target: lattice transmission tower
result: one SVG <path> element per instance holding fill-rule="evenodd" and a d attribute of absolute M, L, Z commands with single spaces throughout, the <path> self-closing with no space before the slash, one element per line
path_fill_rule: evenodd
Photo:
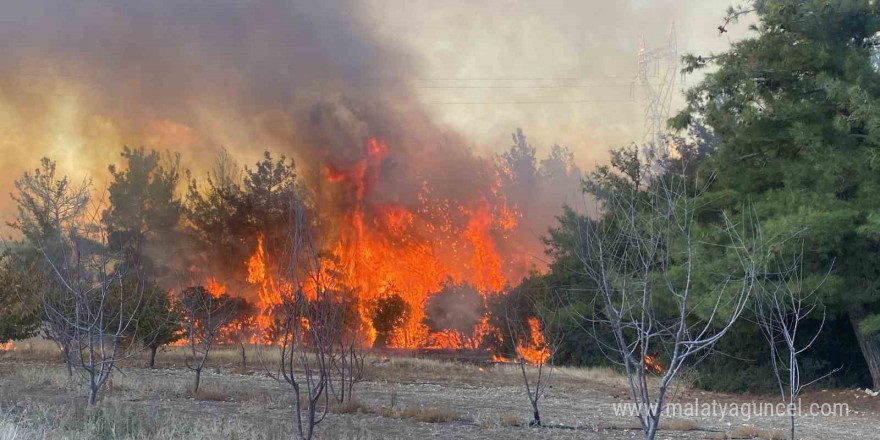
<path fill-rule="evenodd" d="M 638 75 L 635 81 L 645 93 L 644 100 L 644 132 L 643 143 L 650 144 L 655 148 L 663 149 L 662 140 L 666 133 L 673 93 L 676 89 L 676 80 L 679 76 L 679 65 L 675 27 L 674 22 L 670 28 L 666 47 L 649 49 L 643 35 L 638 54 Z"/>

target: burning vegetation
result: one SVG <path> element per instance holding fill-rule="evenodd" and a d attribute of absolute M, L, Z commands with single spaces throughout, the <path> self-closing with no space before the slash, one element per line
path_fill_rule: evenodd
<path fill-rule="evenodd" d="M 212 14 L 192 15 L 190 6 L 142 5 L 137 8 L 102 5 L 128 24 L 124 36 L 93 12 L 52 22 L 83 38 L 58 42 L 62 48 L 18 40 L 15 50 L 22 55 L 0 69 L 13 78 L 39 63 L 51 78 L 51 96 L 28 93 L 32 87 L 17 80 L 3 86 L 0 95 L 32 124 L 17 124 L 22 138 L 39 145 L 47 131 L 67 144 L 114 145 L 133 139 L 164 151 L 126 150 L 110 175 L 94 173 L 95 182 L 110 186 L 108 213 L 98 216 L 116 243 L 129 243 L 150 260 L 145 266 L 163 289 L 181 294 L 187 287 L 201 286 L 215 297 L 226 295 L 247 300 L 253 306 L 252 322 L 233 324 L 247 334 L 234 339 L 273 343 L 272 329 L 286 289 L 315 290 L 318 283 L 351 300 L 357 322 L 351 323 L 369 344 L 397 348 L 477 348 L 497 333 L 487 318 L 485 303 L 533 271 L 545 271 L 539 237 L 554 221 L 563 203 L 579 200 L 581 175 L 569 150 L 554 145 L 542 161 L 520 131 L 513 136 L 513 147 L 499 155 L 476 155 L 472 144 L 432 120 L 409 83 L 396 78 L 417 76 L 414 59 L 374 33 L 347 1 L 318 7 L 261 1 L 254 4 L 197 2 Z M 290 200 L 301 200 L 308 209 L 323 278 L 292 287 L 281 273 L 287 240 L 285 226 Z M 429 300 L 450 284 L 474 289 L 480 297 L 480 313 L 465 327 L 441 328 L 426 311 Z M 116 154 L 98 149 L 60 158 L 83 170 L 99 170 Z M 285 155 L 267 155 L 252 168 L 240 168 L 235 160 L 255 153 L 245 145 L 265 145 Z M 63 130 L 45 115 L 63 107 L 79 117 Z M 39 17 L 56 10 L 39 2 L 14 8 L 23 16 Z M 236 146 L 212 161 L 209 151 L 221 143 Z M 64 103 L 55 99 L 64 94 L 77 94 L 76 102 Z M 182 157 L 164 152 L 169 145 L 184 151 Z M 157 47 L 179 49 L 155 57 Z M 164 16 L 188 17 L 169 24 Z M 177 189 L 181 183 L 187 185 L 182 198 Z M 169 32 L 155 33 L 157 27 L 170 27 Z M 133 50 L 145 56 L 128 57 Z M 117 62 L 123 53 L 129 62 Z"/>
<path fill-rule="evenodd" d="M 245 298 L 253 304 L 252 322 L 235 324 L 249 335 L 234 339 L 273 344 L 272 328 L 286 291 L 301 289 L 307 298 L 315 298 L 316 289 L 330 290 L 348 299 L 356 319 L 346 324 L 362 334 L 365 345 L 394 348 L 481 349 L 502 339 L 501 332 L 490 324 L 487 302 L 495 295 L 505 295 L 508 288 L 531 271 L 545 269 L 535 257 L 541 245 L 531 232 L 532 224 L 548 221 L 546 213 L 532 214 L 536 196 L 557 194 L 551 183 L 564 179 L 574 183 L 580 176 L 568 153 L 557 147 L 549 158 L 537 164 L 534 150 L 519 132 L 512 150 L 491 160 L 468 156 L 464 162 L 475 175 L 469 176 L 474 186 L 465 191 L 436 175 L 426 176 L 416 185 L 411 177 L 400 178 L 394 147 L 375 137 L 367 138 L 355 159 L 326 158 L 323 165 L 306 164 L 304 174 L 285 158 L 274 159 L 269 154 L 252 169 L 247 167 L 239 179 L 237 164 L 224 150 L 217 159 L 213 170 L 203 179 L 190 177 L 186 199 L 181 205 L 188 235 L 202 251 L 186 258 L 187 278 L 197 280 L 215 297 L 223 295 Z M 291 285 L 290 269 L 281 261 L 290 257 L 289 204 L 301 203 L 308 212 L 308 226 L 317 238 L 312 243 L 318 273 L 292 275 L 299 281 Z M 538 328 L 533 326 L 528 347 L 540 347 L 543 339 Z M 541 356 L 541 348 L 530 348 L 530 357 Z"/>

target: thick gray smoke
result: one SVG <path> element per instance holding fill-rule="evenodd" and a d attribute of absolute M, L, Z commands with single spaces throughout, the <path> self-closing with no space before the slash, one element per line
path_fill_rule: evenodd
<path fill-rule="evenodd" d="M 693 18 L 695 23 L 678 21 L 679 35 L 691 36 L 698 27 L 713 32 L 712 20 L 699 21 L 722 14 L 726 1 L 709 6 L 691 1 L 568 2 L 559 0 L 537 3 L 496 1 L 481 5 L 462 1 L 439 5 L 424 1 L 385 2 L 369 0 L 154 0 L 132 1 L 88 0 L 31 0 L 0 2 L 0 172 L 8 177 L 0 183 L 1 192 L 9 192 L 12 179 L 45 155 L 57 160 L 62 170 L 76 177 L 93 176 L 99 187 L 107 181 L 106 164 L 117 161 L 122 145 L 181 150 L 186 166 L 197 171 L 207 169 L 220 145 L 225 145 L 242 163 L 252 163 L 263 149 L 295 157 L 301 170 L 316 176 L 327 166 L 344 170 L 364 159 L 368 138 L 385 140 L 389 150 L 368 195 L 372 202 L 412 204 L 427 180 L 436 196 L 460 201 L 491 185 L 494 175 L 457 132 L 436 122 L 436 107 L 422 108 L 425 90 L 413 91 L 413 81 L 427 70 L 446 76 L 528 77 L 630 75 L 640 32 L 661 43 L 674 16 Z M 640 138 L 638 111 L 621 113 L 626 123 L 610 121 L 616 113 L 598 104 L 578 107 L 491 106 L 453 107 L 455 116 L 485 133 L 510 132 L 523 123 L 527 134 L 555 122 L 560 139 L 596 139 L 594 133 L 637 128 L 635 135 L 616 144 L 588 145 L 594 153 Z M 522 214 L 533 240 L 542 233 L 562 200 L 570 203 L 575 177 L 556 192 L 517 182 L 511 199 L 533 210 Z M 594 88 L 579 89 L 577 98 L 544 94 L 571 93 L 569 89 L 504 89 L 435 91 L 468 95 L 434 96 L 428 101 L 586 99 L 600 97 Z M 544 86 L 545 82 L 512 82 L 512 86 Z M 516 124 L 499 124 L 498 114 L 517 120 Z M 539 148 L 545 153 L 553 139 L 545 135 Z M 576 113 L 589 115 L 587 125 L 573 119 Z M 9 212 L 9 199 L 0 198 L 0 211 Z M 587 157 L 584 145 L 573 145 L 578 156 Z M 433 81 L 421 85 L 464 84 Z M 413 55 L 414 45 L 422 48 L 419 58 Z M 658 19 L 661 10 L 669 12 L 670 18 Z M 507 83 L 476 82 L 496 86 Z"/>
<path fill-rule="evenodd" d="M 31 0 L 0 2 L 0 170 L 13 176 L 35 165 L 42 154 L 56 158 L 66 172 L 92 174 L 99 183 L 106 178 L 106 163 L 116 162 L 121 144 L 183 150 L 188 166 L 195 168 L 222 144 L 249 163 L 265 148 L 305 156 L 307 148 L 320 157 L 331 148 L 336 159 L 359 155 L 365 136 L 382 136 L 394 147 L 397 161 L 407 160 L 402 151 L 442 149 L 442 158 L 467 154 L 455 132 L 430 120 L 409 89 L 417 78 L 486 77 L 490 78 L 595 77 L 586 89 L 532 89 L 559 81 L 475 82 L 415 81 L 417 85 L 517 86 L 513 88 L 419 90 L 419 101 L 523 101 L 600 99 L 596 105 L 477 106 L 427 106 L 433 118 L 466 129 L 468 140 L 484 148 L 488 138 L 498 152 L 509 132 L 522 124 L 544 151 L 555 141 L 572 147 L 583 165 L 592 165 L 607 149 L 641 138 L 640 108 L 626 104 L 628 76 L 634 75 L 635 51 L 643 34 L 654 47 L 663 44 L 670 24 L 676 20 L 681 50 L 703 52 L 721 47 L 727 39 L 720 39 L 714 26 L 730 1 L 664 0 L 514 2 L 506 0 L 433 2 L 425 0 L 388 1 L 384 0 L 193 0 L 187 1 Z M 449 168 L 455 178 L 467 176 L 470 167 Z"/>
<path fill-rule="evenodd" d="M 389 158 L 383 164 L 383 178 L 371 194 L 375 198 L 412 201 L 423 180 L 433 174 L 439 191 L 453 198 L 476 187 L 485 173 L 460 138 L 436 127 L 420 108 L 400 79 L 414 76 L 412 59 L 390 41 L 383 41 L 362 22 L 359 3 L 345 0 L 315 1 L 284 0 L 102 1 L 35 0 L 0 4 L 0 115 L 6 113 L 4 128 L 16 127 L 0 135 L 0 147 L 10 151 L 1 167 L 19 175 L 23 163 L 36 163 L 37 153 L 55 158 L 67 172 L 90 174 L 100 183 L 106 178 L 105 164 L 116 161 L 122 145 L 181 149 L 188 167 L 204 169 L 221 143 L 246 161 L 265 149 L 297 158 L 301 167 L 316 172 L 326 164 L 344 168 L 364 158 L 367 139 L 377 136 L 389 145 Z"/>
<path fill-rule="evenodd" d="M 376 40 L 357 18 L 357 4 L 343 0 L 317 2 L 278 0 L 233 1 L 199 0 L 181 2 L 152 0 L 138 2 L 38 0 L 25 2 L 5 2 L 0 8 L 0 51 L 5 54 L 0 64 L 2 102 L 36 122 L 52 112 L 48 108 L 66 96 L 75 98 L 78 116 L 104 117 L 125 142 L 139 143 L 154 139 L 200 144 L 229 143 L 292 143 L 298 136 L 298 115 L 308 106 L 324 100 L 334 101 L 346 96 L 356 110 L 362 105 L 405 99 L 392 78 L 410 73 L 410 59 Z M 161 129 L 164 123 L 192 134 L 175 138 Z"/>

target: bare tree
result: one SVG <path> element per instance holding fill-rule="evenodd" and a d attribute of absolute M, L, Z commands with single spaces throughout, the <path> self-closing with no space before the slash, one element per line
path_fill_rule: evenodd
<path fill-rule="evenodd" d="M 356 348 L 353 341 L 347 345 L 340 343 L 345 320 L 345 307 L 338 297 L 340 292 L 333 289 L 332 271 L 325 270 L 315 229 L 301 200 L 291 200 L 288 215 L 288 229 L 278 277 L 278 291 L 281 297 L 281 303 L 277 311 L 278 320 L 277 329 L 280 361 L 275 378 L 290 384 L 294 397 L 294 435 L 301 439 L 312 439 L 316 426 L 323 421 L 328 412 L 330 401 L 330 386 L 335 369 L 344 378 L 341 387 L 347 383 L 350 392 L 357 369 L 362 368 L 363 361 L 359 353 L 351 354 Z M 348 353 L 342 353 L 345 346 Z"/>
<path fill-rule="evenodd" d="M 591 313 L 581 317 L 583 328 L 594 337 L 608 359 L 622 367 L 626 376 L 630 397 L 637 406 L 639 418 L 646 440 L 655 437 L 668 394 L 682 370 L 696 363 L 727 332 L 742 313 L 755 284 L 755 262 L 751 255 L 751 243 L 729 222 L 725 231 L 729 238 L 729 252 L 738 267 L 721 274 L 697 274 L 698 252 L 695 234 L 695 214 L 699 208 L 701 191 L 689 190 L 687 179 L 667 175 L 634 185 L 612 185 L 605 189 L 601 220 L 583 222 L 580 243 L 575 247 L 582 274 L 595 285 Z M 668 364 L 655 385 L 650 379 L 652 354 L 663 351 Z"/>
<path fill-rule="evenodd" d="M 336 307 L 341 307 L 339 318 L 341 328 L 336 333 L 335 347 L 331 352 L 330 364 L 331 370 L 331 376 L 329 382 L 329 389 L 337 403 L 341 404 L 352 401 L 355 384 L 364 380 L 365 351 L 363 349 L 366 344 L 365 330 L 358 325 L 360 320 L 357 311 L 357 298 L 346 291 L 341 294 Z"/>
<path fill-rule="evenodd" d="M 799 356 L 809 349 L 820 335 L 825 322 L 825 308 L 821 301 L 820 289 L 826 278 L 818 280 L 804 280 L 802 271 L 803 263 L 803 243 L 794 254 L 790 262 L 781 261 L 772 257 L 775 267 L 765 271 L 754 302 L 757 322 L 768 343 L 772 365 L 782 400 L 787 406 L 790 425 L 790 439 L 795 440 L 796 418 L 796 402 L 804 388 L 835 373 L 839 368 L 803 384 Z M 820 326 L 808 341 L 803 338 L 803 325 L 806 320 L 814 318 L 814 312 L 821 311 Z"/>
<path fill-rule="evenodd" d="M 66 176 L 58 176 L 55 162 L 43 157 L 40 167 L 31 172 L 26 172 L 14 182 L 16 193 L 11 195 L 17 205 L 18 213 L 13 221 L 7 224 L 22 233 L 32 246 L 38 249 L 35 260 L 42 261 L 48 257 L 58 262 L 63 256 L 66 240 L 65 231 L 73 231 L 86 214 L 90 198 L 91 183 L 90 179 L 85 179 L 78 185 L 73 184 Z M 67 368 L 68 376 L 72 377 L 71 337 L 73 333 L 66 318 L 74 313 L 73 300 L 63 289 L 57 291 L 47 290 L 59 287 L 59 283 L 45 283 L 42 299 L 52 299 L 53 307 L 57 307 L 59 313 L 46 314 L 46 325 L 45 330 L 47 338 L 59 344 Z M 44 272 L 51 275 L 50 280 L 55 280 L 55 273 L 48 268 Z"/>
<path fill-rule="evenodd" d="M 542 426 L 539 403 L 544 396 L 554 371 L 553 357 L 563 338 L 563 334 L 560 330 L 549 332 L 548 323 L 555 321 L 555 308 L 545 314 L 552 314 L 550 319 L 544 319 L 545 313 L 541 313 L 537 316 L 528 317 L 525 322 L 516 320 L 505 308 L 505 319 L 508 330 L 508 334 L 514 347 L 517 363 L 520 369 L 527 397 L 533 412 L 533 417 L 528 426 Z M 548 334 L 551 339 L 547 339 Z"/>
<path fill-rule="evenodd" d="M 94 405 L 99 391 L 116 367 L 116 362 L 124 355 L 129 333 L 140 305 L 147 279 L 119 252 L 113 252 L 108 244 L 106 231 L 96 222 L 98 209 L 82 222 L 71 221 L 69 225 L 56 224 L 55 240 L 42 240 L 38 245 L 45 261 L 47 283 L 41 294 L 42 307 L 53 334 L 67 349 L 66 359 L 72 365 L 83 369 L 88 377 L 89 403 Z"/>
<path fill-rule="evenodd" d="M 52 277 L 45 280 L 39 294 L 44 324 L 44 337 L 58 344 L 65 365 L 68 378 L 73 378 L 73 339 L 75 332 L 68 317 L 75 313 L 75 298 L 66 292 L 55 281 L 55 275 L 51 268 L 44 268 L 44 272 Z"/>
<path fill-rule="evenodd" d="M 179 302 L 184 316 L 184 326 L 186 330 L 191 359 L 187 366 L 195 373 L 193 388 L 193 396 L 197 394 L 200 384 L 202 370 L 206 364 L 211 348 L 223 329 L 233 321 L 239 315 L 238 311 L 242 304 L 242 300 L 224 294 L 216 296 L 200 285 L 184 289 L 181 294 Z"/>

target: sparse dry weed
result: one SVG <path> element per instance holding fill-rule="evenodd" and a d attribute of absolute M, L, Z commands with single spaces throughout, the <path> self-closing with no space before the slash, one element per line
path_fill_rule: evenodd
<path fill-rule="evenodd" d="M 442 407 L 424 407 L 416 405 L 404 408 L 398 412 L 396 416 L 400 418 L 409 418 L 420 422 L 429 423 L 442 423 L 458 421 L 470 421 L 458 413 L 448 408 Z"/>
<path fill-rule="evenodd" d="M 782 440 L 787 438 L 785 432 L 781 430 L 770 429 L 770 430 L 761 429 L 757 427 L 749 425 L 743 425 L 729 432 L 717 434 L 713 437 L 720 440 L 737 439 L 752 439 L 775 440 Z"/>
<path fill-rule="evenodd" d="M 331 405 L 330 412 L 336 414 L 370 414 L 375 412 L 371 407 L 362 403 L 350 401 L 340 404 Z"/>
<path fill-rule="evenodd" d="M 698 427 L 696 423 L 689 420 L 673 419 L 661 421 L 660 429 L 668 431 L 689 431 L 696 430 Z"/>

